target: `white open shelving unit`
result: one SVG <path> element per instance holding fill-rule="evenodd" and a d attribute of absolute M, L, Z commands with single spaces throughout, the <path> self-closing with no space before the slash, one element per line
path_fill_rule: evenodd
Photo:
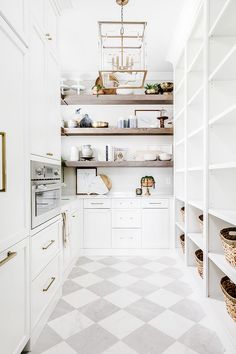
<path fill-rule="evenodd" d="M 190 270 L 206 301 L 222 327 L 231 351 L 236 353 L 236 324 L 227 313 L 220 285 L 220 280 L 225 274 L 236 284 L 236 268 L 230 265 L 225 259 L 220 238 L 220 230 L 225 227 L 236 226 L 236 79 L 236 0 L 203 0 L 197 11 L 195 21 L 175 67 L 175 116 L 174 133 L 175 161 L 174 165 L 175 175 L 175 223 L 176 247 L 180 248 L 179 236 L 185 233 L 185 254 L 179 251 L 186 265 Z M 204 278 L 200 278 L 197 272 L 194 252 L 198 249 L 202 249 L 204 256 Z M 180 208 L 185 206 L 185 222 L 181 220 Z M 201 214 L 204 219 L 204 226 L 202 231 L 198 219 Z"/>

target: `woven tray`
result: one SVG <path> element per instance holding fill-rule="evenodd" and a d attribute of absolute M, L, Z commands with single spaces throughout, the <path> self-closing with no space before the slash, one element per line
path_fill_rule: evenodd
<path fill-rule="evenodd" d="M 197 249 L 199 250 L 196 250 L 195 254 L 195 258 L 198 272 L 202 279 L 203 277 L 203 251 L 201 249 Z"/>
<path fill-rule="evenodd" d="M 220 231 L 220 235 L 225 256 L 226 260 L 233 266 L 236 267 L 236 227 L 232 227 L 230 228 L 225 228 Z"/>
<path fill-rule="evenodd" d="M 226 305 L 227 312 L 228 312 L 232 319 L 236 322 L 236 284 L 235 284 L 226 276 L 222 278 L 220 283 L 221 287 L 224 297 Z"/>

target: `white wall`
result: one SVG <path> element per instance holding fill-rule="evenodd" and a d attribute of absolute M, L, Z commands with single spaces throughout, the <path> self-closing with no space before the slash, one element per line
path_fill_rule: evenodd
<path fill-rule="evenodd" d="M 85 144 L 91 144 L 96 157 L 99 150 L 104 148 L 104 145 L 109 144 L 118 147 L 128 148 L 130 152 L 148 149 L 149 146 L 158 146 L 162 150 L 167 149 L 172 146 L 173 140 L 171 136 L 123 136 L 106 136 L 82 137 L 62 137 L 62 155 L 63 159 L 69 159 L 70 151 L 71 146 L 75 146 L 80 147 Z M 172 169 L 170 168 L 99 168 L 97 173 L 102 173 L 108 175 L 111 179 L 113 183 L 112 192 L 134 192 L 136 188 L 140 186 L 140 180 L 142 176 L 151 175 L 156 179 L 157 187 L 154 193 L 163 194 L 172 194 Z M 160 109 L 164 108 L 168 109 L 168 114 L 172 119 L 172 107 L 168 106 L 128 106 L 81 106 L 83 113 L 88 113 L 93 120 L 104 120 L 109 122 L 111 126 L 115 126 L 117 119 L 121 116 L 127 119 L 130 114 L 134 114 L 134 109 Z M 76 179 L 75 174 L 75 170 L 65 168 L 65 181 L 66 185 L 63 189 L 63 194 L 75 194 Z M 74 112 L 80 106 L 62 106 L 62 117 L 66 120 L 75 117 Z"/>

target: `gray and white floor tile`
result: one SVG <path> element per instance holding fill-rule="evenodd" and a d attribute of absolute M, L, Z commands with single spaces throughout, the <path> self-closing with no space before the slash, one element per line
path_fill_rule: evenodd
<path fill-rule="evenodd" d="M 33 349 L 31 354 L 162 354 L 224 354 L 224 349 L 216 333 L 212 330 L 211 321 L 206 315 L 197 297 L 188 283 L 178 259 L 172 256 L 151 257 L 80 257 L 72 271 L 63 285 L 62 296 Z"/>

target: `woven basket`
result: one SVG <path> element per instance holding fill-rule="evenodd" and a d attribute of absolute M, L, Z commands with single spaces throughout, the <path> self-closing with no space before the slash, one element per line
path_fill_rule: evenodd
<path fill-rule="evenodd" d="M 180 238 L 180 242 L 183 253 L 185 253 L 185 236 L 186 235 L 182 234 L 178 237 Z"/>
<path fill-rule="evenodd" d="M 226 276 L 222 278 L 220 283 L 222 291 L 223 292 L 226 305 L 227 311 L 233 320 L 236 322 L 236 284 L 235 284 Z"/>
<path fill-rule="evenodd" d="M 223 229 L 220 231 L 220 235 L 225 256 L 226 260 L 233 266 L 236 267 L 236 227 L 230 227 L 232 228 L 227 228 Z"/>
<path fill-rule="evenodd" d="M 185 222 L 185 207 L 182 207 L 180 210 L 182 222 Z"/>
<path fill-rule="evenodd" d="M 195 256 L 197 267 L 198 272 L 202 279 L 203 277 L 203 251 L 200 249 L 198 249 L 197 251 L 196 249 Z"/>
<path fill-rule="evenodd" d="M 201 232 L 203 232 L 203 215 L 200 215 L 198 219 L 199 220 L 200 228 Z"/>

